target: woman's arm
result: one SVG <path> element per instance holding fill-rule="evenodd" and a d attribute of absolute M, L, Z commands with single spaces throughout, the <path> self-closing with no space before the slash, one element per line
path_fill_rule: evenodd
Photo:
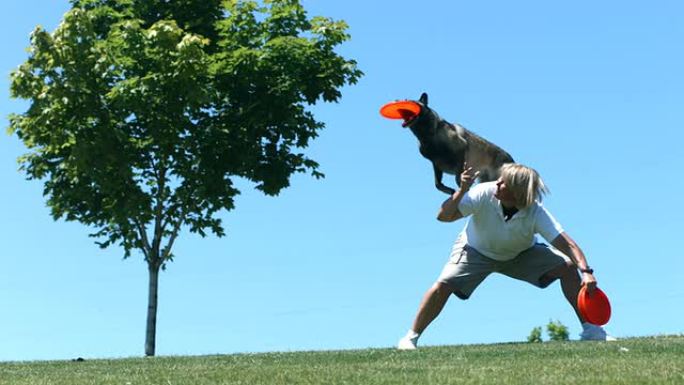
<path fill-rule="evenodd" d="M 463 215 L 458 209 L 458 205 L 463 197 L 467 191 L 463 191 L 463 189 L 460 189 L 450 197 L 444 201 L 437 216 L 437 220 L 444 222 L 452 222 L 457 220 L 463 217 Z"/>
<path fill-rule="evenodd" d="M 587 286 L 588 292 L 591 293 L 596 286 L 597 282 L 590 268 L 583 252 L 579 246 L 566 232 L 561 232 L 551 243 L 554 247 L 569 257 L 570 257 L 573 262 L 582 273 L 582 283 Z"/>
<path fill-rule="evenodd" d="M 463 197 L 471 187 L 475 179 L 479 175 L 479 171 L 475 171 L 466 165 L 465 169 L 461 175 L 461 181 L 459 190 L 454 193 L 451 197 L 444 201 L 437 216 L 437 220 L 444 222 L 453 222 L 463 217 L 463 214 L 458 209 L 458 205 Z"/>

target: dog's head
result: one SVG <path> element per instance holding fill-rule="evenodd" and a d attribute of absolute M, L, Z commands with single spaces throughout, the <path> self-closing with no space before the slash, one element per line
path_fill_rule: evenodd
<path fill-rule="evenodd" d="M 402 126 L 410 128 L 417 136 L 432 135 L 436 130 L 441 119 L 435 111 L 428 107 L 428 97 L 427 93 L 422 93 L 419 100 L 414 102 L 420 106 L 420 111 L 418 114 L 408 113 L 404 116 L 404 121 Z"/>

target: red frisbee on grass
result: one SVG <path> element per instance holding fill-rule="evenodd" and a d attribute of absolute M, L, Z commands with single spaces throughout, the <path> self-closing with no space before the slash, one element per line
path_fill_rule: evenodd
<path fill-rule="evenodd" d="M 608 323 L 611 315 L 611 307 L 608 298 L 604 292 L 597 287 L 591 295 L 587 294 L 586 286 L 582 286 L 578 295 L 578 308 L 580 313 L 587 322 L 600 326 Z"/>
<path fill-rule="evenodd" d="M 391 119 L 401 119 L 408 120 L 416 116 L 420 113 L 421 109 L 420 105 L 418 103 L 411 101 L 405 100 L 403 101 L 397 101 L 388 103 L 381 107 L 380 114 L 385 117 Z"/>

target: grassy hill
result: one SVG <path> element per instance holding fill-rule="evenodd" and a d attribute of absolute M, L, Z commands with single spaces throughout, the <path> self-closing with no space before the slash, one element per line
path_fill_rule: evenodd
<path fill-rule="evenodd" d="M 539 344 L 518 343 L 508 344 L 425 347 L 415 351 L 403 352 L 392 349 L 376 349 L 349 351 L 305 352 L 226 355 L 191 357 L 165 357 L 104 360 L 0 363 L 0 385 L 65 385 L 98 384 L 134 385 L 271 384 L 415 384 L 419 385 L 472 384 L 533 384 L 537 385 L 584 384 L 684 384 L 684 336 L 625 339 L 617 342 L 550 342 Z"/>

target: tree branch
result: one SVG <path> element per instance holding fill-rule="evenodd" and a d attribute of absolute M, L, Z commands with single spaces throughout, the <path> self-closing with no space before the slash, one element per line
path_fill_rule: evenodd
<path fill-rule="evenodd" d="M 162 228 L 164 229 L 172 222 L 173 214 L 174 209 L 180 205 L 179 203 L 174 203 L 167 208 L 166 213 L 166 218 L 163 222 L 162 224 Z M 179 216 L 180 219 L 183 216 Z"/>
<path fill-rule="evenodd" d="M 140 236 L 142 244 L 142 250 L 145 256 L 146 261 L 151 261 L 149 260 L 151 253 L 151 247 L 147 236 L 146 231 L 145 225 L 140 222 L 138 219 L 134 220 L 136 226 L 137 226 Z"/>
<path fill-rule="evenodd" d="M 180 228 L 181 220 L 179 220 L 175 226 L 173 231 L 166 246 L 164 247 L 163 252 L 161 257 L 162 261 L 164 261 L 168 259 L 170 255 L 172 247 L 179 232 Z"/>

